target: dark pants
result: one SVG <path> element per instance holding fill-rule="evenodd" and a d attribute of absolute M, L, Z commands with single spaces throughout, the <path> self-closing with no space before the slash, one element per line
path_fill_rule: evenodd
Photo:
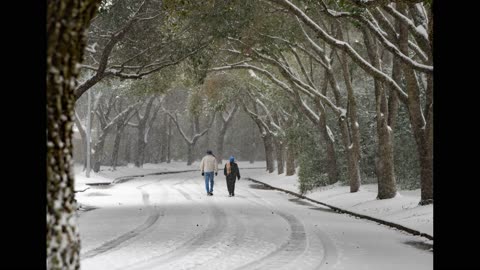
<path fill-rule="evenodd" d="M 233 176 L 232 178 L 228 177 L 226 179 L 227 183 L 227 186 L 229 194 L 234 194 L 235 184 L 236 180 Z"/>

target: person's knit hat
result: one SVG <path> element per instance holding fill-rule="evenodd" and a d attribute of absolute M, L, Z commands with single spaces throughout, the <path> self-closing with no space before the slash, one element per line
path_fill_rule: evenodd
<path fill-rule="evenodd" d="M 234 162 L 234 157 L 232 156 L 230 156 L 230 160 L 229 158 L 230 162 Z"/>

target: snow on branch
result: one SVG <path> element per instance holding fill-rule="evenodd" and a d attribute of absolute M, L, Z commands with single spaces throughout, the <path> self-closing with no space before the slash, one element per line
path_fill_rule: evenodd
<path fill-rule="evenodd" d="M 192 139 L 192 142 L 195 142 L 197 140 L 207 132 L 208 132 L 208 131 L 212 126 L 214 122 L 216 114 L 214 113 L 213 113 L 211 118 L 209 122 L 207 127 L 201 132 L 194 135 Z"/>
<path fill-rule="evenodd" d="M 384 6 L 389 4 L 394 1 L 390 0 L 350 0 L 350 1 L 358 6 L 366 8 L 368 8 L 380 6 Z M 408 3 L 413 4 L 422 2 L 425 0 L 397 0 L 400 2 Z"/>
<path fill-rule="evenodd" d="M 262 127 L 262 133 L 265 132 L 272 135 L 275 134 L 269 128 L 269 126 L 263 121 L 259 115 L 254 112 L 251 111 L 246 105 L 243 100 L 241 100 L 244 111 L 248 113 L 252 119 L 256 122 L 259 127 Z M 255 107 L 255 102 L 254 105 Z"/>
<path fill-rule="evenodd" d="M 412 20 L 407 17 L 391 6 L 389 5 L 382 8 L 395 18 L 401 21 L 402 23 L 407 25 L 410 31 L 417 41 L 417 43 L 421 46 L 422 50 L 426 51 L 430 55 L 431 51 L 428 35 L 426 31 L 422 25 L 418 25 L 421 27 L 416 27 Z"/>
<path fill-rule="evenodd" d="M 74 112 L 74 121 L 79 131 L 83 138 L 86 134 L 85 129 L 81 123 L 80 118 L 76 110 Z"/>
<path fill-rule="evenodd" d="M 188 144 L 193 144 L 193 140 L 190 140 L 185 134 L 181 127 L 180 127 L 178 122 L 176 112 L 174 117 L 170 112 L 166 111 L 165 111 L 170 118 L 175 124 L 178 130 L 184 139 Z"/>
<path fill-rule="evenodd" d="M 327 125 L 326 127 L 327 133 L 331 141 L 331 142 L 335 142 L 335 139 L 333 134 L 331 130 Z"/>
<path fill-rule="evenodd" d="M 233 118 L 234 114 L 237 112 L 238 108 L 238 104 L 236 103 L 234 103 L 234 108 L 229 112 L 227 117 L 225 118 L 224 119 L 222 115 L 222 119 L 224 120 L 224 122 L 228 124 Z"/>
<path fill-rule="evenodd" d="M 353 18 L 360 22 L 368 28 L 378 39 L 382 43 L 386 49 L 396 56 L 403 62 L 411 67 L 416 70 L 427 73 L 433 73 L 433 66 L 429 65 L 425 65 L 417 62 L 413 60 L 409 57 L 401 52 L 398 47 L 393 44 L 386 38 L 387 34 L 381 29 L 379 27 L 372 15 L 368 12 L 365 14 L 369 14 L 370 18 L 368 19 L 361 15 L 350 13 L 341 13 L 328 9 L 324 2 L 322 0 L 326 13 L 333 17 L 346 16 Z"/>
<path fill-rule="evenodd" d="M 320 116 L 316 113 L 308 106 L 304 100 L 300 99 L 302 109 L 303 108 L 307 113 L 307 117 L 308 115 L 310 119 L 311 117 L 312 122 L 317 123 L 320 121 Z"/>
<path fill-rule="evenodd" d="M 288 92 L 292 91 L 288 85 L 284 82 L 278 79 L 272 74 L 268 71 L 264 69 L 257 67 L 257 66 L 245 63 L 241 63 L 243 64 L 234 64 L 226 66 L 216 67 L 208 69 L 208 71 L 212 72 L 213 71 L 230 70 L 237 69 L 244 69 L 256 71 L 264 75 L 273 82 L 279 86 L 283 89 Z"/>
<path fill-rule="evenodd" d="M 296 60 L 299 65 L 303 75 L 307 81 L 309 85 L 313 88 L 315 88 L 315 86 L 313 82 L 311 77 L 308 74 L 298 54 L 294 48 L 292 47 L 294 46 L 289 46 L 291 50 L 294 55 Z"/>
<path fill-rule="evenodd" d="M 279 131 L 283 131 L 280 126 L 277 125 L 274 120 L 270 111 L 267 107 L 260 99 L 256 98 L 255 101 L 257 103 L 261 106 L 266 113 L 266 115 L 270 121 L 269 121 L 272 126 Z"/>
<path fill-rule="evenodd" d="M 385 83 L 397 92 L 402 100 L 406 100 L 408 96 L 396 82 L 390 77 L 386 74 L 379 70 L 375 68 L 367 61 L 362 57 L 347 43 L 336 39 L 331 36 L 326 32 L 300 9 L 289 1 L 285 0 L 269 0 L 279 4 L 288 9 L 290 12 L 298 17 L 307 25 L 321 38 L 331 46 L 346 52 L 354 62 L 358 64 L 362 69 L 380 81 Z"/>
<path fill-rule="evenodd" d="M 171 112 L 164 110 L 165 112 L 175 124 L 178 130 L 184 139 L 187 143 L 187 144 L 192 145 L 209 130 L 212 126 L 215 118 L 215 114 L 214 113 L 208 124 L 208 127 L 203 130 L 202 132 L 194 134 L 192 137 L 193 138 L 188 138 L 180 126 L 177 118 L 177 114 L 173 115 L 172 114 Z"/>
<path fill-rule="evenodd" d="M 131 105 L 124 110 L 110 121 L 103 129 L 105 133 L 116 124 L 138 105 L 141 104 L 141 101 L 137 101 L 137 102 Z"/>
<path fill-rule="evenodd" d="M 285 78 L 291 82 L 291 84 L 297 87 L 304 92 L 308 92 L 318 97 L 328 105 L 336 114 L 340 113 L 337 106 L 333 104 L 333 103 L 330 99 L 319 92 L 318 90 L 302 81 L 291 72 L 283 65 L 269 57 L 262 54 L 255 50 L 253 50 L 257 56 L 266 61 L 278 67 Z"/>

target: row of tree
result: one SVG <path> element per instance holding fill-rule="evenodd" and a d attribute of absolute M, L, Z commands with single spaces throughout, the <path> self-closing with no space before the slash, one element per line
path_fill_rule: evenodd
<path fill-rule="evenodd" d="M 357 109 L 358 91 L 373 93 L 376 127 L 376 140 L 375 175 L 378 180 L 380 200 L 396 196 L 395 151 L 394 142 L 398 111 L 404 108 L 408 114 L 409 124 L 416 144 L 422 191 L 421 204 L 431 203 L 433 199 L 432 165 L 433 73 L 431 38 L 431 27 L 433 20 L 428 3 L 420 1 L 399 1 L 395 3 L 376 1 L 369 3 L 358 1 L 312 1 L 301 7 L 290 1 L 245 2 L 242 9 L 235 0 L 215 7 L 219 8 L 205 13 L 193 11 L 194 2 L 187 2 L 162 9 L 162 13 L 151 16 L 147 3 L 143 2 L 136 8 L 129 9 L 132 14 L 123 21 L 110 16 L 125 11 L 121 0 L 117 4 L 105 8 L 105 15 L 93 23 L 89 51 L 94 67 L 84 64 L 84 70 L 92 70 L 77 88 L 77 96 L 105 78 L 137 79 L 172 66 L 177 67 L 168 75 L 158 76 L 157 83 L 171 81 L 174 73 L 182 74 L 183 82 L 193 87 L 201 86 L 208 87 L 206 72 L 236 70 L 222 83 L 236 86 L 234 92 L 243 92 L 233 105 L 234 111 L 240 106 L 257 125 L 264 143 L 267 171 L 273 172 L 275 159 L 279 172 L 283 173 L 286 159 L 287 175 L 294 174 L 295 156 L 292 143 L 285 137 L 293 122 L 307 118 L 319 133 L 319 143 L 324 151 L 326 176 L 330 184 L 339 181 L 343 172 L 338 161 L 344 159 L 352 193 L 358 191 L 362 177 L 362 133 L 359 123 L 363 113 Z M 167 112 L 169 121 L 174 123 L 188 147 L 187 163 L 192 164 L 195 144 L 209 129 L 214 120 L 214 112 L 204 129 L 200 129 L 199 115 L 204 111 L 194 106 L 204 103 L 193 100 L 190 104 L 192 134 L 187 136 L 174 113 Z M 138 138 L 146 137 L 147 118 L 153 103 L 152 97 L 146 107 L 147 116 L 137 118 Z M 231 25 L 220 31 L 205 31 L 196 20 L 218 23 L 218 18 L 223 18 L 223 24 Z M 161 27 L 160 47 L 152 46 L 159 39 L 148 32 L 143 32 L 133 26 Z M 102 33 L 113 25 L 115 35 L 100 45 Z M 104 140 L 99 139 L 95 147 L 95 170 L 99 169 L 98 156 Z M 221 148 L 228 121 L 222 117 L 225 127 L 220 129 L 217 144 Z M 244 15 L 247 9 L 250 14 L 241 20 L 227 21 L 226 15 Z M 146 143 L 146 139 L 138 139 L 137 152 L 142 153 Z M 190 33 L 179 44 L 172 35 Z M 136 166 L 143 164 L 143 154 L 136 154 Z M 187 58 L 191 61 L 179 70 L 179 63 Z M 166 65 L 158 65 L 164 58 L 170 59 Z M 112 128 L 104 120 L 101 129 Z M 196 91 L 190 98 L 201 100 Z M 162 27 L 172 32 L 167 38 Z M 340 151 L 335 139 L 336 135 L 340 138 Z M 153 1 L 150 8 L 155 10 L 158 4 Z M 293 105 L 288 111 L 284 101 Z M 200 46 L 198 40 L 210 40 Z M 248 75 L 237 70 L 250 70 Z M 102 46 L 103 50 L 95 50 L 96 45 Z M 329 124 L 332 118 L 338 121 L 334 124 Z M 182 21 L 184 12 L 189 19 Z M 151 82 L 142 83 L 144 89 Z M 261 16 L 265 11 L 272 16 Z M 219 52 L 212 58 L 212 51 Z M 360 104 L 361 109 L 370 109 Z M 178 10 L 180 15 L 172 17 Z M 172 52 L 167 49 L 174 45 Z M 267 102 L 276 98 L 276 102 Z"/>
<path fill-rule="evenodd" d="M 75 145 L 75 161 L 84 163 L 84 170 L 87 166 L 87 141 L 92 142 L 92 148 L 90 154 L 94 172 L 100 171 L 101 165 L 111 166 L 114 171 L 117 166 L 132 163 L 139 168 L 145 163 L 159 163 L 173 160 L 187 160 L 187 166 L 202 157 L 207 149 L 212 149 L 220 162 L 231 154 L 252 161 L 262 157 L 262 152 L 254 146 L 258 136 L 255 131 L 244 134 L 244 129 L 249 127 L 247 116 L 239 110 L 240 106 L 235 102 L 237 98 L 234 93 L 238 92 L 219 78 L 209 78 L 202 87 L 187 89 L 177 85 L 163 85 L 164 91 L 157 91 L 159 84 L 153 82 L 160 73 L 140 81 L 111 82 L 107 84 L 102 83 L 92 89 L 95 94 L 92 100 L 90 118 L 88 114 L 88 100 L 85 94 L 76 102 L 75 125 L 81 138 L 81 145 Z M 225 138 L 238 113 L 242 114 L 235 121 L 237 127 L 229 133 L 228 153 L 224 154 Z M 92 136 L 88 139 L 88 120 L 91 120 Z"/>
<path fill-rule="evenodd" d="M 85 122 L 87 118 L 93 119 L 94 140 L 92 155 L 95 171 L 106 162 L 104 147 L 111 140 L 110 163 L 116 167 L 120 156 L 128 157 L 129 145 L 134 144 L 134 162 L 138 167 L 151 157 L 152 136 L 156 142 L 158 161 L 171 160 L 174 143 L 184 142 L 186 162 L 191 165 L 201 147 L 196 147 L 215 125 L 216 153 L 223 153 L 224 139 L 229 146 L 233 141 L 227 135 L 229 128 L 250 118 L 257 131 L 244 133 L 261 138 L 268 171 L 292 175 L 299 164 L 298 175 L 305 191 L 321 183 L 332 184 L 345 179 L 355 193 L 370 174 L 377 179 L 379 200 L 396 196 L 399 171 L 404 175 L 405 167 L 412 164 L 413 178 L 420 178 L 421 204 L 433 203 L 433 42 L 431 2 L 416 0 L 347 0 L 293 1 L 285 0 L 175 1 L 171 0 L 113 1 L 68 0 L 48 2 L 47 99 L 47 264 L 50 269 L 79 269 L 79 250 L 78 231 L 73 220 L 75 209 L 72 169 L 72 128 L 75 122 L 84 142 L 88 141 Z M 86 110 L 84 94 L 95 89 L 92 111 Z M 255 150 L 258 143 L 252 138 L 250 156 L 258 156 Z M 169 96 L 185 103 L 183 107 L 170 100 Z M 180 89 L 189 89 L 181 98 Z M 125 150 L 123 156 L 120 150 L 123 143 Z"/>
<path fill-rule="evenodd" d="M 358 91 L 369 90 L 373 93 L 376 124 L 376 140 L 377 144 L 376 175 L 378 182 L 378 199 L 393 198 L 397 192 L 394 160 L 394 137 L 399 107 L 403 106 L 408 113 L 409 122 L 416 145 L 416 151 L 420 168 L 421 204 L 433 203 L 433 89 L 432 28 L 433 20 L 429 4 L 422 1 L 343 1 L 308 1 L 301 5 L 285 0 L 259 2 L 262 7 L 256 18 L 242 34 L 229 36 L 221 49 L 223 58 L 217 56 L 215 64 L 221 65 L 208 69 L 213 72 L 228 70 L 250 70 L 254 77 L 259 77 L 257 86 L 246 86 L 257 104 L 262 107 L 271 128 L 266 122 L 261 129 L 273 137 L 279 136 L 281 128 L 278 113 L 282 113 L 285 119 L 294 112 L 300 113 L 318 128 L 326 154 L 328 177 L 331 183 L 338 181 L 338 167 L 333 144 L 335 135 L 327 122 L 329 115 L 337 119 L 338 131 L 346 161 L 351 192 L 358 191 L 361 181 L 361 132 L 357 99 Z M 292 103 L 294 110 L 286 113 L 281 103 L 262 104 L 273 97 L 264 94 L 268 88 Z M 354 76 L 359 76 L 362 83 L 355 83 Z M 267 17 L 260 14 L 265 12 L 272 15 Z"/>

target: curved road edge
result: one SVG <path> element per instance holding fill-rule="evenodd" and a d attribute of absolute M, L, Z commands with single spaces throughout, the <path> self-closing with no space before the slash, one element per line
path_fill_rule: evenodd
<path fill-rule="evenodd" d="M 399 230 L 404 231 L 413 235 L 418 236 L 424 237 L 430 240 L 434 240 L 433 236 L 405 226 L 388 221 L 369 216 L 357 213 L 336 207 L 316 200 L 307 197 L 298 193 L 280 188 L 276 187 L 270 185 L 255 179 L 248 177 L 244 179 L 260 184 L 262 184 L 271 189 L 278 190 L 295 196 L 324 206 L 328 207 L 337 212 L 351 215 L 360 218 L 369 220 L 391 227 L 395 228 Z"/>
<path fill-rule="evenodd" d="M 89 186 L 106 185 L 118 184 L 121 183 L 126 182 L 135 178 L 145 177 L 155 175 L 160 175 L 173 174 L 189 172 L 199 172 L 199 169 L 189 169 L 191 170 L 170 171 L 166 171 L 150 173 L 137 175 L 130 175 L 117 177 L 113 179 L 110 183 L 106 182 L 95 183 L 91 183 L 85 184 Z M 267 167 L 248 167 L 246 168 L 241 168 L 244 169 L 264 169 Z M 86 189 L 82 191 L 82 192 L 86 190 Z"/>

